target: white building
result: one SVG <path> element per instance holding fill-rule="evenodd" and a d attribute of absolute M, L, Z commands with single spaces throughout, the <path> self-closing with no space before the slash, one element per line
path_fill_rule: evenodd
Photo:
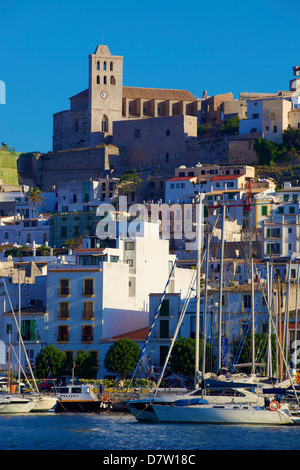
<path fill-rule="evenodd" d="M 71 360 L 81 350 L 92 351 L 99 363 L 99 376 L 104 376 L 103 362 L 106 349 L 99 341 L 149 326 L 149 293 L 162 292 L 166 285 L 175 256 L 169 254 L 169 242 L 159 238 L 158 225 L 143 223 L 144 228 L 136 238 L 117 238 L 111 241 L 111 247 L 93 248 L 86 246 L 75 251 L 77 262 L 76 266 L 64 265 L 53 266 L 48 269 L 47 290 L 48 342 L 65 351 Z M 169 283 L 168 292 L 182 292 L 185 296 L 192 274 L 192 270 L 175 268 Z"/>
<path fill-rule="evenodd" d="M 15 244 L 24 246 L 36 244 L 45 245 L 50 239 L 50 221 L 49 217 L 44 216 L 41 214 L 38 218 L 30 219 L 25 219 L 20 216 L 4 217 L 0 219 L 0 244 Z"/>

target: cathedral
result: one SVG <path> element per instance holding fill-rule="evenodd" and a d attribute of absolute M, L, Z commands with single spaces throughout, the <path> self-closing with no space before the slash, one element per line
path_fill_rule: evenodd
<path fill-rule="evenodd" d="M 189 91 L 181 90 L 146 88 L 123 86 L 123 57 L 112 55 L 106 45 L 98 45 L 94 53 L 89 55 L 89 87 L 70 98 L 70 110 L 66 110 L 53 114 L 53 151 L 92 147 L 105 143 L 112 142 L 114 123 L 127 121 L 176 116 L 190 116 L 197 117 L 201 104 Z"/>

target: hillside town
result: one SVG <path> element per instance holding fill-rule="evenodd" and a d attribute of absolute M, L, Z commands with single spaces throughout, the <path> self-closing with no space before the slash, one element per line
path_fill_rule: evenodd
<path fill-rule="evenodd" d="M 147 347 L 137 377 L 148 377 L 162 370 L 183 309 L 187 310 L 178 334 L 184 338 L 196 338 L 196 283 L 197 268 L 201 262 L 200 332 L 203 332 L 204 308 L 208 318 L 209 341 L 218 351 L 218 338 L 222 337 L 222 362 L 212 361 L 212 370 L 231 369 L 235 362 L 234 354 L 254 304 L 255 334 L 271 335 L 269 313 L 277 320 L 276 327 L 290 355 L 291 367 L 297 370 L 296 345 L 300 329 L 298 318 L 298 291 L 300 268 L 300 172 L 300 90 L 299 65 L 291 68 L 293 74 L 286 90 L 241 93 L 237 98 L 229 91 L 211 97 L 206 89 L 200 98 L 185 90 L 123 86 L 123 56 L 112 55 L 107 45 L 98 45 L 94 53 L 88 55 L 88 87 L 69 98 L 70 108 L 53 114 L 53 146 L 48 153 L 16 153 L 14 147 L 4 143 L 0 149 L 0 341 L 17 345 L 19 337 L 14 315 L 19 319 L 27 355 L 33 368 L 41 348 L 52 345 L 64 352 L 71 365 L 79 352 L 92 353 L 97 367 L 97 379 L 114 376 L 103 364 L 107 351 L 119 338 L 129 338 L 142 348 L 147 340 Z M 265 357 L 257 362 L 268 365 Z M 24 358 L 23 369 L 29 370 Z"/>

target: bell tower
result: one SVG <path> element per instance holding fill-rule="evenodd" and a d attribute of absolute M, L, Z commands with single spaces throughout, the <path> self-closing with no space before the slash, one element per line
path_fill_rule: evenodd
<path fill-rule="evenodd" d="M 112 56 L 107 45 L 98 45 L 94 54 L 89 54 L 89 105 L 91 125 L 91 133 L 105 132 L 105 135 L 112 134 L 113 128 L 113 121 L 117 121 L 122 120 L 122 96 L 123 60 L 123 56 Z"/>

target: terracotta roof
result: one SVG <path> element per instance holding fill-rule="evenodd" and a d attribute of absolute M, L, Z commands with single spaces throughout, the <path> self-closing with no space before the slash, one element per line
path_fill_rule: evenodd
<path fill-rule="evenodd" d="M 194 179 L 198 178 L 195 176 L 189 176 L 185 177 L 174 177 L 166 181 L 181 181 Z"/>
<path fill-rule="evenodd" d="M 118 335 L 111 338 L 106 338 L 105 341 L 113 340 L 113 341 L 124 338 L 128 338 L 128 339 L 136 341 L 140 340 L 145 341 L 147 337 L 149 332 L 149 328 L 147 327 L 136 330 L 130 332 Z"/>
<path fill-rule="evenodd" d="M 180 101 L 196 101 L 196 98 L 189 91 L 185 90 L 161 89 L 151 88 L 129 87 L 123 86 L 123 98 L 138 99 L 138 98 L 147 99 L 169 100 Z"/>

